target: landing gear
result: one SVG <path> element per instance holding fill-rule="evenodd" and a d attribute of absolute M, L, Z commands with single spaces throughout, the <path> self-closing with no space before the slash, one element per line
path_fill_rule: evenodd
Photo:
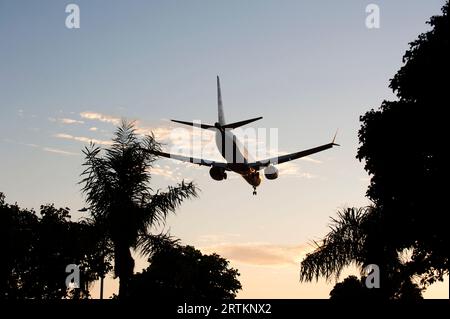
<path fill-rule="evenodd" d="M 253 186 L 254 191 L 253 189 L 253 195 L 257 195 L 256 186 Z"/>

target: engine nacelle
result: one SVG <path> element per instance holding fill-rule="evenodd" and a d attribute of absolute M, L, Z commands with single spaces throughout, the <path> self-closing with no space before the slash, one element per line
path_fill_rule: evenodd
<path fill-rule="evenodd" d="M 210 176 L 215 180 L 219 181 L 223 180 L 227 178 L 227 173 L 226 175 L 225 169 L 218 167 L 212 167 L 209 172 Z"/>
<path fill-rule="evenodd" d="M 270 180 L 273 180 L 277 178 L 278 176 L 278 170 L 275 166 L 271 165 L 270 165 L 264 169 L 264 173 L 266 178 Z"/>

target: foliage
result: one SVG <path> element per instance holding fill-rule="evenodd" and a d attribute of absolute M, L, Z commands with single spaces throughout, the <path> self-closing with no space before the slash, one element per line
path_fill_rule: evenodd
<path fill-rule="evenodd" d="M 443 8 L 443 15 L 432 17 L 429 23 L 432 27 L 431 31 L 421 34 L 410 46 L 403 59 L 404 64 L 391 81 L 390 86 L 398 96 L 399 101 L 384 101 L 379 110 L 371 110 L 361 117 L 362 126 L 359 132 L 360 143 L 357 158 L 365 161 L 365 168 L 372 177 L 367 195 L 379 209 L 379 227 L 383 232 L 383 245 L 388 249 L 400 251 L 406 248 L 413 249 L 412 259 L 408 267 L 409 273 L 421 275 L 424 286 L 441 279 L 449 268 L 448 254 L 449 238 L 446 223 L 442 223 L 447 208 L 446 201 L 446 185 L 449 177 L 444 148 L 447 141 L 445 107 L 450 103 L 447 87 L 450 56 L 449 44 L 450 23 L 448 14 L 449 2 Z"/>
<path fill-rule="evenodd" d="M 23 299 L 27 298 L 40 299 L 84 298 L 89 296 L 89 284 L 98 278 L 100 270 L 98 265 L 108 268 L 107 264 L 103 265 L 99 262 L 102 257 L 98 252 L 95 226 L 86 221 L 75 222 L 71 221 L 68 208 L 56 208 L 52 205 L 41 205 L 39 215 L 33 210 L 22 209 L 16 205 L 5 204 L 3 194 L 0 193 L 0 224 L 2 229 L 0 242 L 3 255 L 0 271 L 1 272 L 0 295 L 2 299 Z M 67 264 L 76 264 L 80 266 L 81 274 L 81 289 L 70 290 L 66 288 L 65 281 L 67 275 L 65 271 Z"/>
<path fill-rule="evenodd" d="M 316 249 L 302 261 L 300 279 L 310 281 L 321 276 L 329 279 L 333 276 L 338 277 L 344 267 L 354 263 L 362 270 L 364 266 L 372 263 L 380 266 L 381 289 L 377 293 L 383 298 L 400 299 L 421 299 L 421 291 L 436 280 L 442 280 L 444 274 L 448 274 L 449 267 L 448 254 L 449 238 L 446 224 L 442 222 L 446 211 L 446 184 L 449 176 L 444 154 L 446 118 L 444 108 L 449 102 L 446 79 L 449 73 L 449 38 L 450 26 L 448 14 L 449 2 L 444 5 L 442 15 L 430 18 L 432 30 L 419 36 L 410 46 L 403 59 L 404 64 L 391 81 L 390 86 L 398 96 L 398 101 L 384 101 L 379 110 L 371 110 L 361 117 L 362 125 L 359 133 L 360 145 L 357 158 L 365 161 L 365 169 L 371 176 L 371 182 L 366 195 L 373 203 L 373 208 L 361 210 L 347 209 L 334 220 L 330 231 Z M 334 288 L 334 295 L 344 287 L 357 287 L 353 278 Z M 406 251 L 411 251 L 411 258 L 403 261 L 400 256 Z M 421 278 L 421 288 L 412 281 L 417 277 Z"/>
<path fill-rule="evenodd" d="M 364 208 L 348 208 L 338 212 L 338 219 L 331 218 L 333 223 L 330 227 L 330 231 L 324 238 L 321 243 L 315 243 L 316 249 L 313 253 L 309 253 L 301 264 L 300 281 L 311 281 L 322 276 L 329 280 L 333 277 L 339 277 L 343 268 L 353 263 L 355 263 L 362 267 L 364 265 L 363 254 L 364 246 L 366 235 L 363 230 L 363 225 L 372 207 Z"/>
<path fill-rule="evenodd" d="M 237 278 L 239 274 L 237 270 L 229 267 L 229 262 L 225 259 L 216 254 L 204 255 L 198 250 L 191 246 L 181 246 L 177 244 L 165 244 L 154 250 L 149 260 L 150 264 L 148 268 L 137 274 L 133 278 L 131 286 L 131 297 L 138 299 L 144 299 L 151 300 L 157 298 L 165 298 L 185 300 L 188 299 L 231 299 L 235 298 L 237 291 L 241 289 L 241 285 Z"/>
<path fill-rule="evenodd" d="M 346 208 L 338 213 L 338 218 L 332 218 L 329 232 L 320 243 L 316 243 L 316 249 L 307 255 L 301 263 L 300 281 L 311 281 L 324 276 L 327 280 L 338 279 L 344 267 L 354 264 L 359 268 L 362 278 L 366 275 L 364 269 L 370 264 L 376 264 L 380 266 L 380 289 L 373 289 L 369 292 L 365 291 L 364 296 L 372 298 L 397 299 L 420 299 L 422 289 L 412 282 L 412 275 L 408 269 L 409 265 L 396 250 L 387 249 L 383 240 L 383 232 L 378 228 L 380 224 L 378 220 L 379 213 L 375 207 L 370 206 L 362 208 Z M 357 293 L 353 278 L 335 286 L 341 296 L 341 288 L 346 290 L 354 287 L 354 292 L 346 291 L 344 295 Z"/>
<path fill-rule="evenodd" d="M 363 284 L 361 280 L 360 280 L 355 276 L 351 275 L 346 278 L 341 282 L 336 283 L 336 284 L 330 293 L 330 299 L 335 300 L 363 300 L 368 297 L 369 291 Z"/>

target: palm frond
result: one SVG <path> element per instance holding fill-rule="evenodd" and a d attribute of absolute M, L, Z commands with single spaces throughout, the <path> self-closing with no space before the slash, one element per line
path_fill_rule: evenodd
<path fill-rule="evenodd" d="M 344 267 L 354 263 L 358 265 L 362 265 L 362 260 L 364 244 L 366 237 L 363 227 L 368 214 L 372 208 L 370 207 L 364 207 L 362 208 L 347 208 L 338 212 L 338 218 L 331 218 L 332 222 L 329 233 L 324 238 L 320 244 L 316 242 L 317 248 L 311 253 L 309 253 L 301 263 L 300 276 L 300 281 L 311 281 L 320 277 L 324 277 L 328 280 L 334 277 L 339 277 Z"/>
<path fill-rule="evenodd" d="M 154 252 L 161 250 L 167 247 L 171 247 L 179 243 L 179 239 L 173 237 L 167 232 L 165 233 L 161 233 L 156 235 L 148 233 L 141 233 L 139 236 L 136 247 L 139 251 L 142 256 L 146 256 L 151 257 Z"/>
<path fill-rule="evenodd" d="M 175 187 L 171 186 L 170 185 L 167 192 L 158 192 L 150 196 L 150 200 L 147 205 L 145 210 L 147 214 L 145 218 L 146 220 L 144 227 L 148 227 L 154 225 L 163 225 L 168 214 L 171 213 L 175 213 L 176 208 L 186 199 L 193 197 L 198 197 L 197 188 L 192 182 L 186 183 L 183 181 Z"/>

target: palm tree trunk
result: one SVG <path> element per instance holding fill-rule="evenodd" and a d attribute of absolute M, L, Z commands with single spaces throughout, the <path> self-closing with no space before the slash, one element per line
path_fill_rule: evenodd
<path fill-rule="evenodd" d="M 134 261 L 131 255 L 130 248 L 126 245 L 120 244 L 116 244 L 115 251 L 115 268 L 116 274 L 119 278 L 119 299 L 126 299 L 129 295 L 129 284 L 134 272 Z"/>

